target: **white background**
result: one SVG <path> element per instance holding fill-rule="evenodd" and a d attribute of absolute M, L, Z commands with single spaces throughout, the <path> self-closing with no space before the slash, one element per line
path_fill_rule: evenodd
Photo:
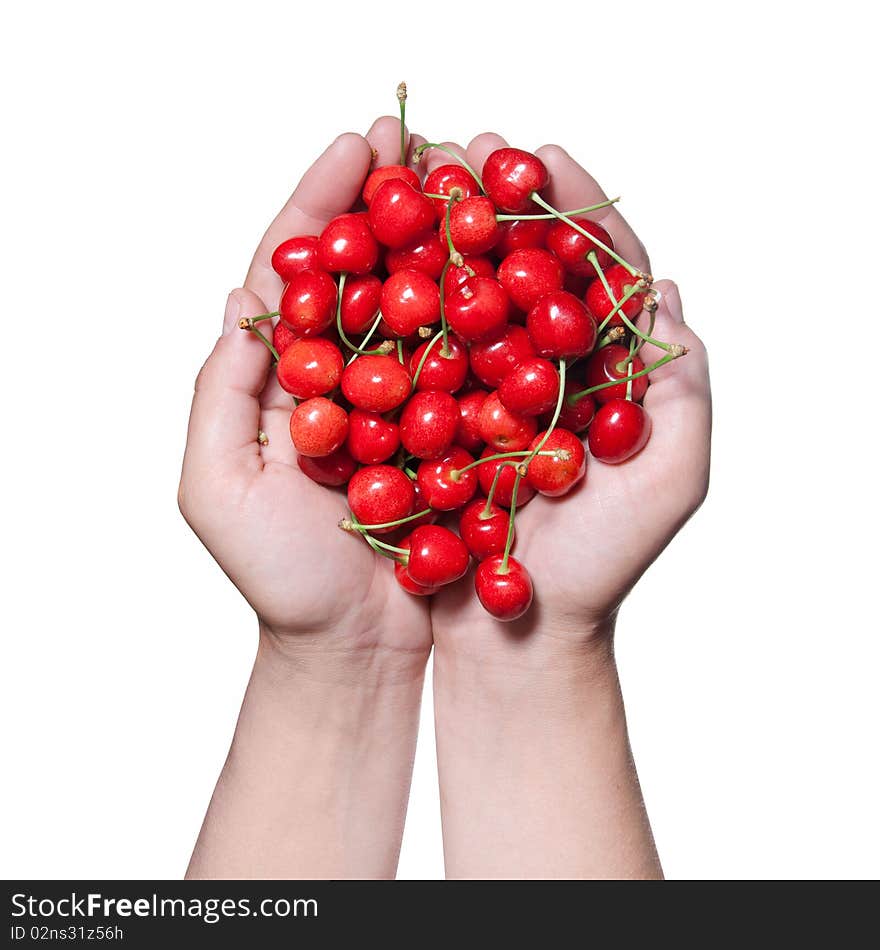
<path fill-rule="evenodd" d="M 655 274 L 679 280 L 689 320 L 710 346 L 716 410 L 713 481 L 708 502 L 638 587 L 621 614 L 618 651 L 636 758 L 665 869 L 671 877 L 848 877 L 880 874 L 878 720 L 876 331 L 878 318 L 876 116 L 876 23 L 868 3 L 401 4 L 252 3 L 19 4 L 3 13 L 0 65 L 3 93 L 2 212 L 2 606 L 3 843 L 0 872 L 5 877 L 169 877 L 181 876 L 230 737 L 255 646 L 255 625 L 248 608 L 179 517 L 175 496 L 192 382 L 220 327 L 226 292 L 240 283 L 255 243 L 303 170 L 333 136 L 395 109 L 394 86 L 408 80 L 411 127 L 441 140 L 496 129 L 523 148 L 560 141 L 616 195 L 651 251 Z M 400 873 L 405 877 L 443 876 L 430 703 L 426 701 Z"/>

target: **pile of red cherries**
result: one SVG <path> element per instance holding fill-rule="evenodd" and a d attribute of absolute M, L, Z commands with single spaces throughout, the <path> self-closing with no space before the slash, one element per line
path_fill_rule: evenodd
<path fill-rule="evenodd" d="M 465 576 L 474 557 L 476 594 L 487 611 L 501 620 L 514 620 L 527 612 L 534 593 L 526 567 L 512 555 L 516 513 L 536 495 L 563 496 L 586 477 L 585 436 L 592 458 L 609 465 L 622 463 L 643 449 L 650 435 L 651 421 L 642 404 L 650 371 L 687 351 L 652 337 L 656 298 L 650 278 L 617 254 L 611 236 L 589 216 L 614 202 L 559 212 L 539 195 L 550 179 L 545 165 L 533 153 L 504 147 L 488 155 L 481 177 L 458 158 L 421 178 L 406 162 L 402 144 L 402 163 L 373 169 L 362 188 L 362 206 L 331 220 L 321 234 L 293 236 L 276 247 L 271 264 L 285 283 L 277 312 L 240 322 L 272 349 L 279 383 L 295 399 L 289 429 L 302 473 L 324 486 L 346 487 L 350 516 L 339 523 L 393 563 L 397 582 L 412 595 L 430 595 Z M 647 368 L 638 354 L 646 340 L 662 349 L 664 356 Z M 270 342 L 257 324 L 278 316 Z M 415 160 L 427 149 L 444 147 L 430 142 L 416 150 Z M 398 90 L 403 124 L 405 86 Z"/>

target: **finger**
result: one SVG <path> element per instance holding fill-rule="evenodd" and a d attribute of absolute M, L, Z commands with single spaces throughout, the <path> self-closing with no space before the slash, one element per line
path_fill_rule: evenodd
<path fill-rule="evenodd" d="M 202 477 L 221 470 L 227 472 L 260 464 L 258 437 L 260 418 L 259 395 L 264 388 L 271 361 L 270 352 L 253 333 L 239 329 L 238 322 L 242 317 L 255 316 L 265 312 L 264 302 L 251 291 L 240 289 L 230 293 L 224 319 L 223 333 L 198 375 L 190 418 L 184 466 L 184 472 L 197 470 Z"/>
<path fill-rule="evenodd" d="M 508 146 L 507 141 L 497 133 L 487 132 L 478 135 L 469 143 L 466 155 L 467 161 L 476 172 L 481 175 L 483 166 L 489 155 L 495 150 Z"/>
<path fill-rule="evenodd" d="M 366 138 L 375 154 L 372 167 L 381 167 L 389 165 L 399 165 L 401 161 L 400 122 L 400 117 L 384 116 L 377 119 L 372 125 L 366 134 Z M 409 132 L 405 127 L 404 131 L 406 146 L 408 150 L 410 138 Z"/>
<path fill-rule="evenodd" d="M 337 138 L 308 170 L 284 207 L 269 227 L 258 247 L 245 280 L 245 287 L 255 293 L 275 310 L 284 284 L 271 268 L 272 251 L 284 240 L 295 235 L 319 234 L 330 219 L 349 210 L 358 198 L 371 162 L 371 147 L 365 138 L 354 133 L 345 133 Z"/>
<path fill-rule="evenodd" d="M 440 145 L 456 154 L 452 155 L 442 149 L 429 149 L 423 156 L 421 164 L 425 167 L 426 175 L 432 172 L 438 167 L 448 164 L 457 164 L 457 157 L 466 158 L 466 150 L 460 144 L 453 142 L 444 142 Z"/>
<path fill-rule="evenodd" d="M 563 210 L 587 206 L 601 202 L 608 197 L 594 178 L 558 145 L 546 145 L 536 150 L 536 154 L 545 164 L 550 174 L 550 184 L 541 192 L 556 209 Z M 639 269 L 650 271 L 650 262 L 644 247 L 615 206 L 592 213 L 587 216 L 601 225 L 611 234 L 615 250 L 626 260 Z"/>

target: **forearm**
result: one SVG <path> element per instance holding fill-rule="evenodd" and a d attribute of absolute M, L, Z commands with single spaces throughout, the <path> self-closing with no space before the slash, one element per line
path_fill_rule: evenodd
<path fill-rule="evenodd" d="M 342 658 L 325 649 L 281 650 L 268 636 L 261 635 L 260 647 L 238 721 L 232 745 L 215 790 L 187 872 L 189 878 L 393 878 L 397 864 L 414 757 L 425 656 L 371 650 Z"/>
<path fill-rule="evenodd" d="M 434 680 L 436 726 L 447 875 L 452 878 L 656 878 L 662 875 L 629 746 L 623 703 L 609 640 L 587 648 L 562 646 L 535 664 L 526 660 L 527 647 L 520 651 L 522 664 L 497 671 L 460 654 L 435 649 Z"/>

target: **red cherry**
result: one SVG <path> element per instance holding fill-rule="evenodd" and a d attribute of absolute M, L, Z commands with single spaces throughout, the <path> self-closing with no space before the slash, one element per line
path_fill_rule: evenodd
<path fill-rule="evenodd" d="M 512 493 L 516 478 L 516 464 L 505 464 L 505 460 L 493 460 L 482 464 L 477 468 L 479 485 L 484 494 L 488 496 L 495 478 L 496 471 L 501 467 L 501 473 L 498 478 L 493 499 L 495 503 L 506 508 L 510 508 L 512 501 Z M 536 491 L 526 480 L 522 479 L 517 490 L 517 508 L 521 507 L 534 497 Z M 485 458 L 495 453 L 494 448 L 488 447 L 482 453 L 481 458 Z"/>
<path fill-rule="evenodd" d="M 407 337 L 413 334 L 422 326 L 429 326 L 439 319 L 440 313 L 439 288 L 427 275 L 415 270 L 401 270 L 389 276 L 382 288 L 380 304 L 384 320 L 396 337 Z"/>
<path fill-rule="evenodd" d="M 533 588 L 530 576 L 524 566 L 513 557 L 508 557 L 507 572 L 500 573 L 503 555 L 496 555 L 485 560 L 479 565 L 475 577 L 475 590 L 482 606 L 497 619 L 504 621 L 511 621 L 520 617 L 528 610 L 533 598 Z"/>
<path fill-rule="evenodd" d="M 465 574 L 469 565 L 470 559 L 467 547 L 461 539 L 448 529 L 437 525 L 429 525 L 416 528 L 409 536 L 409 553 L 407 567 L 407 572 L 414 581 L 424 587 L 437 587 L 454 582 Z"/>
<path fill-rule="evenodd" d="M 537 357 L 523 361 L 519 366 L 506 376 L 498 390 L 498 396 L 505 408 L 512 412 L 527 416 L 537 416 L 554 407 L 558 400 L 559 388 L 559 376 L 556 367 L 550 361 Z"/>
<path fill-rule="evenodd" d="M 586 306 L 598 322 L 603 321 L 614 307 L 601 280 L 597 277 L 588 287 L 585 297 Z M 621 300 L 629 288 L 635 285 L 637 280 L 622 265 L 616 264 L 606 270 L 604 275 L 617 302 Z M 632 320 L 640 313 L 645 297 L 644 293 L 636 293 L 628 299 L 621 309 L 626 316 Z M 619 310 L 609 321 L 609 326 L 624 325 Z"/>
<path fill-rule="evenodd" d="M 328 340 L 321 338 L 302 338 L 294 341 L 282 354 L 276 368 L 277 378 L 283 389 L 299 399 L 308 399 L 325 394 L 333 389 L 338 385 L 343 372 L 343 359 L 339 348 Z"/>
<path fill-rule="evenodd" d="M 480 381 L 491 388 L 498 388 L 508 373 L 525 360 L 535 356 L 535 350 L 525 329 L 517 325 L 510 325 L 503 335 L 491 341 L 472 345 L 469 352 L 471 368 Z"/>
<path fill-rule="evenodd" d="M 369 465 L 383 462 L 390 458 L 399 448 L 400 440 L 397 423 L 385 420 L 379 413 L 370 412 L 355 408 L 350 412 L 346 446 L 352 457 L 360 463 Z"/>
<path fill-rule="evenodd" d="M 395 578 L 401 587 L 409 593 L 418 596 L 429 596 L 437 591 L 440 588 L 434 587 L 426 587 L 418 584 L 409 576 L 406 564 L 402 561 L 395 561 L 394 568 L 394 572 Z M 409 550 L 410 544 L 409 536 L 403 540 L 399 542 L 396 546 Z"/>
<path fill-rule="evenodd" d="M 492 249 L 497 242 L 500 236 L 495 207 L 487 197 L 475 196 L 456 202 L 450 212 L 450 229 L 454 246 L 462 254 L 482 254 Z M 441 228 L 441 235 L 445 241 L 445 221 Z"/>
<path fill-rule="evenodd" d="M 399 406 L 411 393 L 411 379 L 406 369 L 396 357 L 384 355 L 361 356 L 349 364 L 341 374 L 341 384 L 343 393 L 350 403 L 358 408 L 379 413 L 384 413 Z"/>
<path fill-rule="evenodd" d="M 507 291 L 514 305 L 527 312 L 545 295 L 563 287 L 564 271 L 558 259 L 548 251 L 540 248 L 526 248 L 512 253 L 503 259 L 498 269 L 498 280 Z"/>
<path fill-rule="evenodd" d="M 347 483 L 355 472 L 357 466 L 355 462 L 343 447 L 328 456 L 315 458 L 299 455 L 297 460 L 300 470 L 313 481 L 329 487 L 338 487 Z"/>
<path fill-rule="evenodd" d="M 417 392 L 407 402 L 401 414 L 399 425 L 401 442 L 410 454 L 422 459 L 435 459 L 446 453 L 452 443 L 459 425 L 460 419 L 458 404 L 452 396 L 445 392 Z"/>
<path fill-rule="evenodd" d="M 510 310 L 509 298 L 505 290 L 496 280 L 486 277 L 471 277 L 445 302 L 445 313 L 448 324 L 460 338 L 466 342 L 476 342 L 496 338 L 506 327 Z"/>
<path fill-rule="evenodd" d="M 448 195 L 453 188 L 457 187 L 462 190 L 463 198 L 478 196 L 480 192 L 479 187 L 471 174 L 463 166 L 456 164 L 446 164 L 438 167 L 426 176 L 424 184 L 424 192 L 429 194 Z M 447 206 L 447 201 L 438 198 L 433 200 L 437 219 L 441 220 L 445 218 Z"/>
<path fill-rule="evenodd" d="M 526 327 L 537 354 L 544 357 L 570 359 L 584 356 L 591 352 L 596 342 L 596 324 L 592 316 L 578 298 L 568 292 L 559 290 L 542 297 L 529 312 Z"/>
<path fill-rule="evenodd" d="M 329 327 L 334 318 L 337 301 L 337 286 L 328 273 L 318 270 L 305 270 L 293 276 L 282 292 L 279 309 L 281 319 L 292 330 L 300 336 L 312 336 L 320 334 Z"/>
<path fill-rule="evenodd" d="M 402 519 L 413 513 L 414 493 L 412 482 L 399 468 L 387 465 L 371 465 L 360 469 L 351 478 L 348 485 L 348 501 L 350 509 L 359 522 L 364 525 L 381 524 Z M 395 528 L 374 529 L 373 534 L 384 534 L 394 530 Z"/>
<path fill-rule="evenodd" d="M 346 334 L 361 334 L 366 332 L 374 321 L 378 313 L 382 282 L 375 275 L 349 276 L 345 282 L 342 295 L 341 318 L 343 329 Z"/>
<path fill-rule="evenodd" d="M 461 507 L 471 500 L 477 489 L 477 469 L 470 469 L 465 472 L 459 471 L 474 461 L 473 457 L 462 448 L 454 446 L 441 458 L 436 460 L 422 461 L 417 471 L 417 481 L 422 499 L 427 506 L 438 511 L 451 511 Z M 457 477 L 453 479 L 453 472 Z"/>
<path fill-rule="evenodd" d="M 338 450 L 345 442 L 349 426 L 348 415 L 343 408 L 325 397 L 314 397 L 299 404 L 291 415 L 289 426 L 291 438 L 296 449 L 302 456 L 317 457 L 324 457 Z"/>
<path fill-rule="evenodd" d="M 591 388 L 639 372 L 645 368 L 642 360 L 636 356 L 630 365 L 624 365 L 629 356 L 628 348 L 619 344 L 611 344 L 595 352 L 589 359 L 586 369 L 586 388 Z M 597 403 L 603 404 L 614 399 L 626 399 L 627 382 L 596 391 L 593 395 Z M 648 387 L 648 375 L 633 380 L 631 393 L 633 401 L 640 402 L 643 398 Z"/>
<path fill-rule="evenodd" d="M 567 452 L 569 458 L 565 459 L 538 454 L 529 462 L 526 480 L 534 488 L 543 495 L 554 497 L 565 494 L 585 475 L 586 465 L 586 454 L 582 443 L 573 433 L 564 429 L 553 429 L 541 451 L 560 450 Z M 529 448 L 534 451 L 545 433 L 539 433 L 533 441 Z"/>
<path fill-rule="evenodd" d="M 458 405 L 461 418 L 454 442 L 473 454 L 483 447 L 483 440 L 479 432 L 478 422 L 480 410 L 488 394 L 483 390 L 476 389 L 458 397 Z"/>
<path fill-rule="evenodd" d="M 471 276 L 495 278 L 495 268 L 489 257 L 479 256 L 463 256 L 465 266 L 461 267 L 450 265 L 446 273 L 443 283 L 444 297 L 448 300 Z M 474 272 L 472 275 L 468 268 Z"/>
<path fill-rule="evenodd" d="M 466 378 L 469 366 L 467 349 L 454 336 L 448 335 L 448 354 L 444 354 L 444 342 L 434 343 L 421 368 L 416 385 L 418 391 L 432 390 L 453 393 L 460 389 Z M 414 377 L 431 340 L 419 346 L 412 355 L 409 362 L 410 375 Z"/>
<path fill-rule="evenodd" d="M 532 248 L 544 248 L 551 225 L 551 221 L 536 219 L 520 219 L 522 220 L 507 221 L 500 224 L 501 235 L 500 239 L 494 248 L 494 253 L 503 258 L 517 250 Z"/>
<path fill-rule="evenodd" d="M 586 430 L 594 418 L 596 407 L 595 401 L 591 395 L 584 396 L 573 405 L 568 402 L 568 397 L 580 391 L 582 387 L 578 384 L 570 381 L 566 383 L 565 396 L 561 413 L 557 422 L 557 426 L 576 433 Z"/>
<path fill-rule="evenodd" d="M 367 274 L 374 268 L 378 260 L 379 252 L 378 244 L 370 229 L 365 213 L 347 213 L 330 220 L 320 237 L 318 251 L 320 266 L 325 270 L 333 272 L 346 272 L 350 274 Z"/>
<path fill-rule="evenodd" d="M 370 227 L 376 239 L 389 248 L 401 248 L 409 244 L 435 224 L 435 213 L 432 201 L 419 190 L 406 182 L 398 179 L 390 179 L 381 184 L 372 196 L 368 214 Z"/>
<path fill-rule="evenodd" d="M 313 270 L 318 269 L 318 237 L 311 235 L 304 235 L 291 238 L 281 243 L 272 254 L 271 265 L 284 282 L 289 282 L 294 275 L 304 270 Z"/>
<path fill-rule="evenodd" d="M 390 180 L 401 180 L 418 190 L 422 187 L 418 175 L 410 168 L 400 165 L 389 165 L 374 169 L 367 178 L 362 189 L 362 198 L 366 206 L 370 206 L 374 194 L 381 185 Z"/>
<path fill-rule="evenodd" d="M 641 405 L 624 399 L 615 399 L 600 407 L 590 427 L 588 439 L 591 454 L 601 461 L 614 464 L 625 461 L 640 451 L 648 441 L 651 429 L 651 418 Z"/>
<path fill-rule="evenodd" d="M 414 507 L 414 512 L 424 511 L 423 515 L 406 524 L 411 529 L 420 525 L 428 524 L 432 524 L 438 520 L 440 513 L 429 508 L 423 498 L 420 486 L 417 481 L 413 481 L 413 487 L 415 495 Z"/>
<path fill-rule="evenodd" d="M 600 268 L 604 270 L 611 265 L 612 259 L 609 254 L 571 227 L 564 221 L 558 220 L 550 227 L 546 242 L 548 249 L 555 253 L 567 271 L 573 274 L 592 278 L 596 276 L 596 271 L 592 263 L 585 258 L 591 251 L 595 251 Z M 572 218 L 573 221 L 613 249 L 613 242 L 607 231 L 600 225 L 586 218 Z"/>
<path fill-rule="evenodd" d="M 493 502 L 489 506 L 486 518 L 486 499 L 475 499 L 466 506 L 462 512 L 459 525 L 459 532 L 462 540 L 472 555 L 479 560 L 498 554 L 502 554 L 505 548 L 510 520 L 509 513 Z"/>
<path fill-rule="evenodd" d="M 298 335 L 283 323 L 279 320 L 273 330 L 272 339 L 273 347 L 280 356 L 295 340 L 299 339 Z"/>
<path fill-rule="evenodd" d="M 478 425 L 481 437 L 496 452 L 520 451 L 526 448 L 533 438 L 537 430 L 537 424 L 533 418 L 510 412 L 502 403 L 497 392 L 492 392 L 485 400 L 479 414 Z"/>
<path fill-rule="evenodd" d="M 402 248 L 388 251 L 385 257 L 385 265 L 389 275 L 401 270 L 414 270 L 422 272 L 433 280 L 438 280 L 449 256 L 448 247 L 441 240 L 436 230 L 424 233 Z"/>
<path fill-rule="evenodd" d="M 531 153 L 520 149 L 505 147 L 492 152 L 487 158 L 482 171 L 484 190 L 496 207 L 503 211 L 515 214 L 524 213 L 532 206 L 531 195 L 545 187 L 549 181 L 549 174 L 546 167 L 541 160 Z"/>

